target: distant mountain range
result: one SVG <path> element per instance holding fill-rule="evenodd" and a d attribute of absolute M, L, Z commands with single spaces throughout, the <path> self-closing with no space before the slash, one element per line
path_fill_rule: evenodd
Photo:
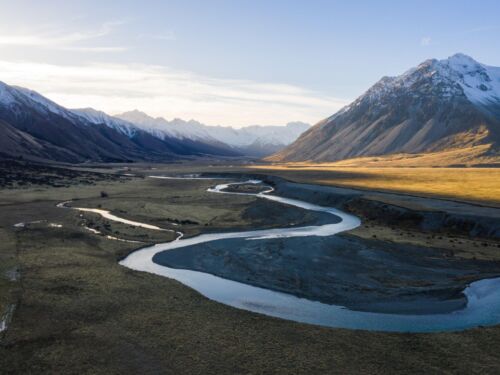
<path fill-rule="evenodd" d="M 242 128 L 236 128 L 225 126 L 208 126 L 193 120 L 187 121 L 180 119 L 175 119 L 169 122 L 163 118 L 153 118 L 142 112 L 136 110 L 127 112 L 114 117 L 130 122 L 149 132 L 161 132 L 173 137 L 183 139 L 202 140 L 213 143 L 220 143 L 228 145 L 238 152 L 250 156 L 261 156 L 268 155 L 281 149 L 288 145 L 297 139 L 299 135 L 309 128 L 309 124 L 302 122 L 291 122 L 283 126 L 270 126 L 256 125 L 246 126 Z"/>
<path fill-rule="evenodd" d="M 483 65 L 463 54 L 457 54 L 447 59 L 441 60 L 431 59 L 397 77 L 384 77 L 352 103 L 314 126 L 299 122 L 290 123 L 285 126 L 250 126 L 238 129 L 219 126 L 208 126 L 193 120 L 187 121 L 176 119 L 169 121 L 162 118 L 154 118 L 136 110 L 113 116 L 90 108 L 69 110 L 33 91 L 0 82 L 0 156 L 78 163 L 91 161 L 96 162 L 166 161 L 182 158 L 211 156 L 216 157 L 266 156 L 269 161 L 287 162 L 291 161 L 334 162 L 347 159 L 358 160 L 361 164 L 388 157 L 393 165 L 411 158 L 416 166 L 424 158 L 430 164 L 486 164 L 500 160 L 500 68 Z"/>
<path fill-rule="evenodd" d="M 455 155 L 456 162 L 467 157 L 473 149 L 477 160 L 498 159 L 500 147 L 500 68 L 483 65 L 466 55 L 457 54 L 447 59 L 441 60 L 431 59 L 397 77 L 384 77 L 353 102 L 330 117 L 321 121 L 302 134 L 294 143 L 266 159 L 279 162 L 300 161 L 328 162 L 361 157 L 401 154 L 407 155 L 445 152 L 449 155 Z"/>
<path fill-rule="evenodd" d="M 207 126 L 195 121 L 185 121 L 178 119 L 167 121 L 162 118 L 152 118 L 139 111 L 132 111 L 114 117 L 90 108 L 71 110 L 61 106 L 33 91 L 0 82 L 0 157 L 21 157 L 37 160 L 50 160 L 73 163 L 88 162 L 166 161 L 180 158 L 205 156 L 226 157 L 247 156 L 258 157 L 276 152 L 295 140 L 310 125 L 303 123 L 291 123 L 284 126 L 251 126 L 238 129 L 219 126 Z"/>

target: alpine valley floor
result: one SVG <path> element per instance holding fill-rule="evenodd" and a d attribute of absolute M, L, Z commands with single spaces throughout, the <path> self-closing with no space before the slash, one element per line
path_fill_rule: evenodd
<path fill-rule="evenodd" d="M 205 190 L 214 183 L 209 180 L 162 180 L 143 178 L 148 175 L 211 172 L 230 178 L 227 173 L 264 174 L 239 166 L 177 165 L 136 165 L 48 171 L 51 180 L 35 180 L 21 170 L 0 192 L 0 306 L 7 328 L 0 333 L 0 368 L 2 373 L 173 373 L 177 374 L 330 373 L 498 373 L 500 369 L 500 326 L 480 327 L 461 332 L 422 334 L 386 333 L 327 328 L 273 318 L 229 307 L 212 301 L 174 280 L 128 269 L 117 262 L 135 249 L 151 244 L 173 240 L 178 230 L 188 237 L 203 233 L 284 227 L 291 224 L 301 226 L 321 220 L 316 214 L 249 196 L 210 194 Z M 363 225 L 345 235 L 355 241 L 370 241 L 390 252 L 405 249 L 398 256 L 418 259 L 417 249 L 422 248 L 439 262 L 471 265 L 473 274 L 462 275 L 459 284 L 500 274 L 500 250 L 495 225 L 499 220 L 498 209 L 484 202 L 479 206 L 464 203 L 384 193 L 379 195 L 353 189 L 321 187 L 304 188 L 292 182 L 265 175 L 267 180 L 292 197 L 340 207 L 361 217 Z M 70 200 L 75 207 L 99 208 L 129 220 L 151 224 L 172 231 L 160 231 L 107 220 L 94 213 L 56 207 L 57 203 Z"/>

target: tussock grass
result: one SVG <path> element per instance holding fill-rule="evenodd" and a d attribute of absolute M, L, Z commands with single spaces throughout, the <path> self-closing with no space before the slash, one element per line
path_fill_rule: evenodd
<path fill-rule="evenodd" d="M 324 164 L 287 164 L 257 167 L 260 171 L 283 172 L 288 176 L 292 176 L 298 181 L 338 186 L 378 190 L 450 199 L 469 201 L 485 204 L 500 205 L 500 168 L 422 168 L 388 167 L 342 167 Z"/>

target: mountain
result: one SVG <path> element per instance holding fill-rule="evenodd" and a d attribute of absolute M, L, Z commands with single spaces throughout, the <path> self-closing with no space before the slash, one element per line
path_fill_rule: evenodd
<path fill-rule="evenodd" d="M 196 155 L 200 156 L 204 155 L 227 156 L 241 156 L 241 153 L 233 149 L 229 146 L 220 142 L 205 138 L 200 137 L 196 138 L 182 137 L 159 128 L 153 128 L 136 124 L 91 108 L 73 109 L 72 112 L 82 118 L 95 125 L 103 124 L 112 129 L 127 136 L 143 147 L 147 148 L 151 147 L 151 139 L 154 139 L 154 143 L 161 145 L 167 145 L 175 153 L 182 155 Z"/>
<path fill-rule="evenodd" d="M 398 154 L 418 154 L 446 152 L 451 155 L 450 150 L 457 151 L 463 150 L 462 155 L 471 150 L 484 150 L 481 156 L 487 159 L 489 156 L 498 157 L 500 146 L 500 68 L 480 64 L 470 57 L 462 54 L 458 54 L 443 60 L 430 59 L 397 77 L 384 77 L 351 104 L 345 107 L 332 116 L 321 121 L 300 136 L 294 143 L 266 159 L 272 161 L 311 161 L 316 162 L 335 161 L 352 158 Z"/>
<path fill-rule="evenodd" d="M 194 120 L 186 121 L 177 118 L 171 121 L 168 121 L 161 117 L 153 118 L 142 112 L 135 110 L 114 116 L 115 117 L 137 126 L 146 131 L 156 134 L 163 134 L 181 139 L 202 140 L 211 144 L 226 145 L 230 147 L 235 151 L 244 155 L 261 157 L 262 156 L 269 155 L 282 149 L 298 138 L 301 133 L 308 129 L 311 125 L 301 122 L 293 122 L 289 123 L 285 126 L 271 126 L 255 125 L 243 127 L 238 129 L 230 127 L 220 126 L 208 126 Z"/>
<path fill-rule="evenodd" d="M 283 126 L 273 126 L 253 125 L 237 129 L 225 127 L 218 127 L 217 131 L 214 129 L 212 134 L 221 140 L 238 148 L 244 154 L 262 157 L 272 154 L 284 148 L 293 142 L 305 131 L 310 128 L 309 124 L 302 122 L 291 122 Z"/>
<path fill-rule="evenodd" d="M 124 162 L 144 160 L 153 161 L 163 161 L 177 159 L 181 157 L 210 155 L 221 156 L 238 156 L 237 152 L 226 146 L 208 144 L 199 140 L 182 140 L 178 138 L 166 136 L 158 137 L 124 121 L 116 121 L 103 113 L 87 111 L 71 111 L 28 89 L 8 85 L 0 81 L 0 125 L 1 147 L 0 154 L 4 156 L 19 157 L 75 163 L 90 161 L 109 162 Z"/>

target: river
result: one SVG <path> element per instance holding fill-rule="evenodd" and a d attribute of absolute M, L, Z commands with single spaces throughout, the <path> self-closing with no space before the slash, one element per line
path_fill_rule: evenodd
<path fill-rule="evenodd" d="M 334 208 L 321 206 L 298 200 L 272 195 L 273 190 L 270 186 L 260 193 L 241 193 L 224 191 L 232 185 L 244 183 L 260 184 L 256 179 L 250 181 L 220 184 L 207 190 L 217 194 L 237 194 L 252 195 L 260 199 L 266 199 L 308 210 L 324 212 L 341 218 L 339 223 L 314 226 L 220 233 L 203 234 L 190 238 L 179 238 L 172 242 L 158 244 L 140 249 L 132 253 L 119 263 L 124 266 L 134 270 L 146 272 L 174 279 L 197 291 L 209 299 L 237 308 L 288 320 L 331 327 L 394 332 L 421 332 L 458 331 L 482 325 L 492 325 L 500 323 L 500 278 L 486 279 L 471 283 L 464 291 L 467 301 L 466 307 L 460 310 L 441 314 L 421 314 L 417 315 L 380 313 L 350 310 L 342 306 L 322 303 L 288 294 L 229 280 L 203 272 L 171 268 L 155 263 L 152 258 L 158 253 L 202 243 L 233 238 L 243 238 L 248 240 L 265 241 L 272 238 L 284 237 L 329 236 L 356 228 L 361 223 L 358 218 Z M 159 175 L 154 178 L 164 178 Z M 112 219 L 107 212 L 107 218 Z"/>

